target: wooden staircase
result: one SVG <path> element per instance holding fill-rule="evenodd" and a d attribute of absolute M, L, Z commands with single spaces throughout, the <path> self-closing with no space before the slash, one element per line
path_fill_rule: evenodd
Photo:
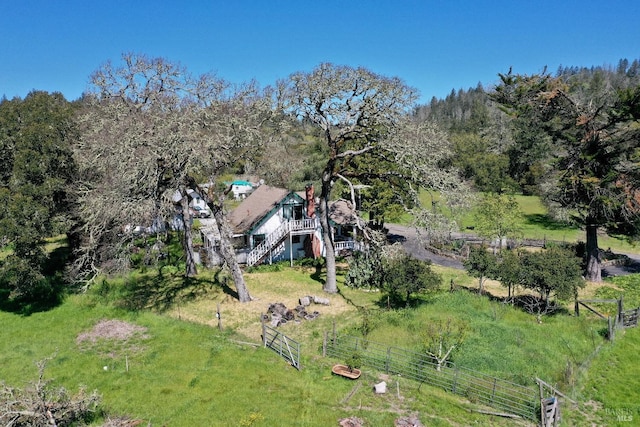
<path fill-rule="evenodd" d="M 247 266 L 253 266 L 260 262 L 267 254 L 287 237 L 291 234 L 306 234 L 314 232 L 318 227 L 318 220 L 314 218 L 311 219 L 293 220 L 285 222 L 270 234 L 266 236 L 265 240 L 251 250 L 247 256 Z"/>

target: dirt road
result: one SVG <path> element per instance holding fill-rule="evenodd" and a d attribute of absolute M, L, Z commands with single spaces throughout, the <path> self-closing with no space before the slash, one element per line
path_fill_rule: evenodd
<path fill-rule="evenodd" d="M 414 228 L 395 224 L 384 224 L 389 231 L 388 235 L 390 240 L 401 242 L 405 250 L 417 259 L 426 260 L 430 260 L 435 264 L 458 269 L 465 269 L 460 261 L 447 257 L 435 254 L 425 249 L 418 239 L 416 232 Z M 612 276 L 617 276 L 640 273 L 640 254 L 626 253 L 630 261 L 627 265 L 605 265 L 602 269 L 602 273 L 603 277 Z"/>
<path fill-rule="evenodd" d="M 390 240 L 401 242 L 406 252 L 418 259 L 425 260 L 430 260 L 435 264 L 458 269 L 463 269 L 464 267 L 460 261 L 447 257 L 438 255 L 426 250 L 417 237 L 415 229 L 411 227 L 402 226 L 397 224 L 385 224 L 385 226 L 389 231 L 388 235 Z"/>

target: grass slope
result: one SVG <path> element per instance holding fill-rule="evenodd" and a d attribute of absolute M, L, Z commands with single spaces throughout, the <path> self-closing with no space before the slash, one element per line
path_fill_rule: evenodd
<path fill-rule="evenodd" d="M 460 366 L 530 385 L 535 375 L 588 404 L 564 412 L 567 425 L 612 425 L 615 411 L 636 410 L 634 389 L 638 386 L 634 357 L 640 342 L 639 330 L 629 330 L 610 346 L 600 336 L 605 323 L 588 316 L 577 318 L 564 314 L 543 318 L 542 324 L 520 310 L 466 290 L 428 295 L 411 309 L 387 310 L 379 293 L 352 290 L 341 286 L 339 295 L 326 295 L 321 292 L 323 276 L 311 270 L 274 267 L 246 274 L 247 284 L 255 300 L 242 305 L 233 298 L 233 291 L 217 284 L 226 280 L 205 272 L 196 280 L 186 281 L 166 269 L 161 277 L 152 272 L 102 284 L 87 295 L 73 295 L 55 309 L 26 316 L 0 312 L 0 380 L 18 388 L 37 377 L 35 362 L 55 354 L 45 374 L 72 392 L 83 386 L 103 394 L 103 406 L 110 414 L 124 414 L 158 425 L 177 426 L 210 425 L 270 426 L 275 425 L 318 426 L 336 425 L 339 418 L 356 415 L 370 426 L 391 425 L 397 417 L 417 413 L 425 425 L 445 426 L 488 425 L 513 425 L 515 421 L 471 412 L 479 408 L 470 402 L 434 388 L 399 378 L 387 378 L 364 367 L 363 378 L 354 382 L 330 375 L 330 366 L 337 361 L 320 357 L 323 333 L 335 327 L 343 333 L 358 334 L 367 326 L 370 340 L 406 348 L 420 349 L 425 324 L 454 316 L 468 326 L 466 338 L 453 358 Z M 260 316 L 272 302 L 282 302 L 291 309 L 305 295 L 320 295 L 330 299 L 330 306 L 311 306 L 322 314 L 315 321 L 286 324 L 280 331 L 302 343 L 303 369 L 297 372 L 271 351 L 260 347 Z M 95 345 L 78 344 L 77 337 L 104 319 L 119 319 L 146 328 L 146 336 L 123 342 L 102 341 Z M 460 271 L 438 268 L 447 289 L 451 279 L 458 285 L 474 287 L 476 282 Z M 635 302 L 636 282 L 617 279 L 602 289 L 629 290 L 628 303 Z M 383 378 L 389 383 L 389 393 L 375 396 L 370 389 Z M 220 309 L 223 331 L 218 330 L 215 312 Z"/>
<path fill-rule="evenodd" d="M 103 303 L 104 295 L 78 295 L 70 297 L 58 308 L 24 317 L 0 311 L 0 379 L 15 387 L 21 387 L 37 377 L 36 361 L 55 355 L 47 366 L 46 377 L 74 392 L 83 385 L 89 390 L 97 389 L 103 395 L 103 406 L 110 414 L 131 416 L 156 425 L 177 426 L 210 425 L 271 426 L 275 425 L 322 426 L 336 425 L 340 417 L 356 416 L 367 421 L 367 425 L 391 425 L 398 416 L 416 413 L 429 425 L 443 426 L 476 424 L 513 425 L 506 420 L 470 412 L 474 406 L 442 391 L 399 380 L 390 383 L 395 391 L 382 396 L 373 395 L 371 386 L 380 380 L 376 373 L 366 371 L 358 383 L 329 374 L 332 361 L 319 357 L 318 334 L 312 328 L 327 326 L 343 314 L 341 308 L 330 306 L 326 315 L 305 334 L 299 334 L 304 325 L 293 325 L 284 332 L 295 337 L 302 335 L 304 356 L 302 371 L 297 371 L 268 349 L 238 343 L 252 338 L 239 335 L 228 326 L 222 332 L 207 325 L 184 320 L 188 316 L 197 317 L 198 304 L 207 301 L 209 308 L 218 296 L 224 301 L 225 294 L 213 289 L 211 299 L 183 302 L 180 309 L 182 320 L 177 318 L 177 308 L 159 314 L 146 310 L 131 312 Z M 102 319 L 118 319 L 146 328 L 147 338 L 141 337 L 125 342 L 102 341 L 92 346 L 78 345 L 78 335 L 91 330 Z M 294 289 L 283 286 L 278 290 L 254 286 L 255 295 L 273 295 L 308 294 L 319 289 L 317 281 Z M 345 300 L 349 306 L 354 300 L 335 295 L 331 301 Z M 352 296 L 372 302 L 375 298 L 361 294 Z M 238 329 L 249 328 L 242 319 L 237 319 Z M 222 311 L 231 324 L 232 311 Z M 261 283 L 270 283 L 266 276 L 261 276 Z M 289 274 L 272 273 L 282 278 Z M 228 300 L 221 305 L 236 305 Z"/>

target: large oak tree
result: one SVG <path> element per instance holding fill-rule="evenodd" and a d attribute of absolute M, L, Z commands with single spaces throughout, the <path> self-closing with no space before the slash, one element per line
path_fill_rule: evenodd
<path fill-rule="evenodd" d="M 430 124 L 413 122 L 410 115 L 418 94 L 398 78 L 379 75 L 366 69 L 323 63 L 310 72 L 298 72 L 291 75 L 282 91 L 285 110 L 314 125 L 320 130 L 328 152 L 321 178 L 319 213 L 324 243 L 327 274 L 324 290 L 331 293 L 337 292 L 335 255 L 330 227 L 328 206 L 335 184 L 339 181 L 347 182 L 350 186 L 357 184 L 378 185 L 382 179 L 391 188 L 397 188 L 398 201 L 403 200 L 409 205 L 417 203 L 417 188 L 450 188 L 450 184 L 457 180 L 437 163 L 448 144 L 445 135 Z"/>
<path fill-rule="evenodd" d="M 187 200 L 188 189 L 199 190 L 210 206 L 220 230 L 222 252 L 226 265 L 230 268 L 240 301 L 249 301 L 250 297 L 231 245 L 223 207 L 224 192 L 212 185 L 206 190 L 197 187 L 198 178 L 213 182 L 229 165 L 240 163 L 261 145 L 262 137 L 261 128 L 270 106 L 252 84 L 236 87 L 212 75 L 192 76 L 180 65 L 161 58 L 151 58 L 141 55 L 125 54 L 119 67 L 107 62 L 92 75 L 92 91 L 84 98 L 84 111 L 80 118 L 83 132 L 77 151 L 85 179 L 81 191 L 81 200 L 85 215 L 85 266 L 98 262 L 118 260 L 127 263 L 127 235 L 121 231 L 128 224 L 146 224 L 156 227 L 176 220 L 175 200 L 182 199 L 178 220 L 183 229 L 187 277 L 196 274 L 190 231 L 191 218 Z"/>

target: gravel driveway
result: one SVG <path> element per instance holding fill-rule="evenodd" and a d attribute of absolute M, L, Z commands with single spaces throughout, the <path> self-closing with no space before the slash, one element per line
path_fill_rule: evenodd
<path fill-rule="evenodd" d="M 435 254 L 425 249 L 418 239 L 415 229 L 412 227 L 408 227 L 396 224 L 385 224 L 385 227 L 389 230 L 388 237 L 391 241 L 400 241 L 406 251 L 417 259 L 426 260 L 431 260 L 433 264 L 459 269 L 464 269 L 462 263 L 455 259 Z M 617 276 L 640 273 L 640 254 L 624 253 L 629 257 L 630 261 L 627 265 L 615 265 L 603 266 L 602 271 L 603 277 Z"/>
<path fill-rule="evenodd" d="M 418 259 L 423 260 L 431 260 L 433 264 L 435 264 L 458 269 L 464 269 L 464 268 L 461 262 L 455 259 L 435 254 L 425 249 L 418 239 L 415 229 L 411 227 L 408 227 L 396 224 L 385 224 L 385 226 L 389 231 L 388 238 L 393 241 L 397 241 L 401 242 L 406 252 Z"/>

